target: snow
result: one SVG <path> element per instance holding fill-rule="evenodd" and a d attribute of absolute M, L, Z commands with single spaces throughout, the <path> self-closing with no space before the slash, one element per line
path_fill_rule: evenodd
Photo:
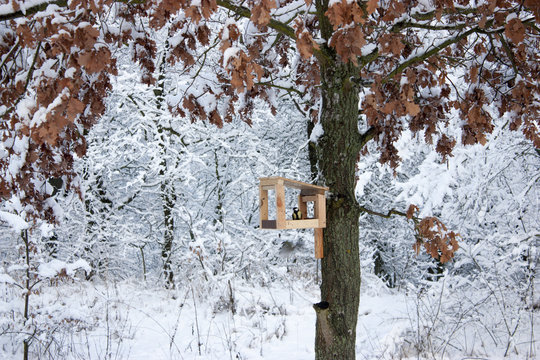
<path fill-rule="evenodd" d="M 197 359 L 217 360 L 226 359 L 281 359 L 310 360 L 314 358 L 315 316 L 312 305 L 318 298 L 318 288 L 312 285 L 308 286 L 297 280 L 270 283 L 263 286 L 239 281 L 232 283 L 236 312 L 227 307 L 227 298 L 219 297 L 217 293 L 200 293 L 193 284 L 187 283 L 175 290 L 167 290 L 134 279 L 121 282 L 65 282 L 53 287 L 44 288 L 41 296 L 33 298 L 33 305 L 40 310 L 33 322 L 45 320 L 57 324 L 55 336 L 60 342 L 59 354 L 65 359 L 85 358 L 90 359 L 105 358 L 114 354 L 115 358 L 136 360 Z M 445 296 L 447 290 L 442 286 L 439 294 L 421 295 L 386 289 L 376 284 L 370 274 L 363 282 L 356 337 L 356 359 L 423 359 L 416 348 L 418 339 L 429 339 L 429 327 L 438 320 L 434 318 L 418 319 L 417 314 L 437 305 L 440 298 Z M 15 359 L 21 357 L 20 348 L 11 353 L 5 337 L 0 343 L 4 345 L 0 353 L 3 359 Z M 61 338 L 67 319 L 77 327 L 65 338 Z M 0 311 L 12 311 L 14 304 L 0 301 Z M 462 359 L 466 353 L 450 353 L 445 359 Z M 476 355 L 483 358 L 499 358 L 481 352 Z M 509 354 L 509 359 L 520 359 L 523 354 Z M 11 278 L 1 275 L 0 282 L 11 282 Z M 469 333 L 471 343 L 476 333 Z M 61 267 L 50 265 L 55 271 Z"/>
<path fill-rule="evenodd" d="M 236 302 L 236 313 L 211 303 L 216 300 L 200 296 L 188 286 L 171 292 L 150 286 L 146 289 L 136 282 L 94 284 L 88 283 L 62 284 L 55 288 L 50 288 L 36 300 L 50 321 L 58 321 L 63 318 L 79 321 L 80 330 L 70 334 L 71 342 L 65 348 L 64 358 L 75 358 L 78 353 L 89 359 L 102 358 L 108 353 L 116 354 L 117 358 L 136 360 L 195 359 L 283 359 L 310 360 L 314 358 L 315 325 L 315 313 L 311 305 L 318 299 L 318 290 L 313 287 L 305 287 L 298 281 L 285 286 L 274 284 L 262 287 L 245 284 L 234 287 Z M 364 296 L 360 309 L 357 343 L 358 358 L 374 356 L 381 350 L 380 346 L 400 337 L 406 320 L 406 307 L 401 296 L 388 293 L 380 297 Z M 5 360 L 19 358 L 19 353 L 12 354 L 0 351 Z M 60 269 L 59 264 L 50 266 L 55 271 Z"/>
<path fill-rule="evenodd" d="M 29 120 L 29 116 L 36 104 L 34 99 L 30 98 L 23 98 L 17 105 L 16 110 L 17 114 L 22 118 L 28 120 Z"/>
<path fill-rule="evenodd" d="M 222 63 L 224 67 L 227 67 L 231 57 L 235 57 L 241 49 L 237 47 L 230 47 L 226 49 L 223 54 L 223 63 Z"/>
<path fill-rule="evenodd" d="M 39 229 L 43 237 L 52 237 L 54 234 L 54 225 L 44 222 L 39 226 Z"/>
<path fill-rule="evenodd" d="M 61 224 L 39 223 L 29 234 L 32 246 L 30 266 L 26 264 L 19 231 L 30 228 L 24 217 L 33 210 L 25 204 L 22 191 L 0 206 L 0 359 L 21 358 L 21 342 L 27 333 L 35 334 L 31 349 L 37 356 L 64 359 L 314 359 L 315 315 L 311 305 L 320 300 L 319 284 L 314 274 L 313 235 L 307 231 L 264 233 L 257 230 L 258 176 L 280 175 L 309 182 L 310 172 L 306 138 L 306 119 L 300 118 L 293 104 L 274 91 L 268 94 L 280 115 L 272 117 L 266 103 L 249 103 L 244 92 L 237 103 L 255 108 L 252 128 L 235 120 L 219 132 L 202 122 L 191 123 L 155 106 L 154 88 L 137 84 L 140 74 L 128 60 L 128 48 L 115 52 L 120 68 L 107 101 L 107 112 L 88 134 L 88 154 L 74 161 L 84 199 L 60 193 L 42 202 L 43 209 L 52 209 Z M 496 129 L 488 147 L 455 147 L 454 156 L 445 161 L 410 131 L 405 131 L 395 145 L 403 162 L 395 171 L 377 162 L 377 150 L 372 142 L 358 164 L 355 194 L 366 208 L 384 212 L 392 208 L 403 211 L 412 203 L 420 206 L 420 216 L 437 216 L 451 229 L 464 235 L 454 261 L 446 265 L 441 281 L 431 280 L 432 259 L 413 253 L 414 225 L 403 218 L 380 219 L 364 213 L 360 218 L 360 249 L 363 277 L 356 337 L 357 359 L 423 359 L 502 358 L 508 346 L 510 360 L 538 354 L 540 343 L 532 330 L 539 325 L 533 305 L 537 295 L 527 290 L 539 287 L 532 276 L 538 253 L 538 156 L 522 138 L 512 142 Z M 194 95 L 207 112 L 216 108 L 227 114 L 227 96 L 219 90 L 216 67 L 222 55 L 218 49 L 202 54 L 207 48 L 199 46 L 195 53 L 198 63 L 190 69 L 167 68 L 167 102 L 180 105 L 183 96 Z M 163 289 L 162 260 L 164 224 L 163 185 L 174 187 L 175 204 L 171 210 L 175 228 L 172 258 L 177 289 Z M 7 181 L 19 173 L 28 149 L 28 137 L 14 136 L 0 144 L 0 158 L 9 162 Z M 248 19 L 241 19 L 242 41 L 222 54 L 224 66 L 262 34 Z M 287 89 L 300 61 L 290 50 L 293 63 L 264 79 Z M 139 26 L 125 22 L 109 25 L 112 34 L 128 31 L 142 38 L 147 30 L 144 21 Z M 35 111 L 33 127 L 39 125 L 68 92 L 67 88 L 50 106 Z M 28 96 L 17 104 L 17 114 L 28 120 L 36 103 Z M 57 77 L 57 64 L 50 60 L 34 72 L 35 77 Z M 461 121 L 452 114 L 449 126 L 440 130 L 459 140 Z M 31 183 L 44 194 L 51 194 L 47 179 L 35 177 Z M 287 240 L 296 245 L 294 254 L 284 258 L 277 249 Z M 374 274 L 376 255 L 381 255 L 387 279 L 383 280 Z M 410 13 L 433 10 L 433 1 L 421 0 Z M 440 39 L 431 39 L 415 49 L 412 57 L 433 47 Z M 319 118 L 309 140 L 315 144 L 324 132 Z M 169 38 L 169 46 L 177 45 L 193 24 Z M 31 321 L 23 319 L 24 295 L 29 294 Z M 294 1 L 281 9 L 283 19 L 289 20 L 289 11 L 304 3 Z M 441 87 L 421 88 L 420 96 L 440 94 Z M 34 291 L 22 290 L 29 270 Z M 363 56 L 376 50 L 376 43 L 362 47 Z M 165 37 L 156 36 L 158 52 L 163 51 Z M 458 72 L 450 75 L 457 87 L 463 86 Z M 359 119 L 361 133 L 368 129 L 365 117 Z M 66 68 L 65 77 L 74 77 L 75 68 Z M 265 52 L 275 35 L 265 36 Z M 64 22 L 66 18 L 54 15 L 53 23 Z M 82 273 L 97 272 L 91 281 Z M 317 105 L 317 100 L 305 97 L 301 100 Z M 0 14 L 12 5 L 0 5 Z M 41 16 L 56 10 L 52 5 Z M 308 87 L 300 85 L 295 89 L 304 92 Z M 32 62 L 32 51 L 24 60 Z M 24 70 L 17 79 L 25 81 Z M 225 24 L 237 24 L 230 17 Z M 63 161 L 56 153 L 53 161 Z"/>
<path fill-rule="evenodd" d="M 0 15 L 6 15 L 14 12 L 14 9 L 11 3 L 6 3 L 8 4 L 0 4 Z"/>
<path fill-rule="evenodd" d="M 65 72 L 64 76 L 67 78 L 73 78 L 74 75 L 76 71 L 77 70 L 73 67 L 69 67 L 71 68 L 68 68 Z"/>
<path fill-rule="evenodd" d="M 29 145 L 29 138 L 24 136 L 22 137 L 18 137 L 14 138 L 11 147 L 14 151 L 16 153 L 12 155 L 7 169 L 7 172 L 10 177 L 6 178 L 9 182 L 13 178 L 15 178 L 24 164 L 26 155 Z"/>
<path fill-rule="evenodd" d="M 375 43 L 369 43 L 365 45 L 364 45 L 361 50 L 362 56 L 365 56 L 370 54 L 377 49 L 377 44 Z"/>
<path fill-rule="evenodd" d="M 355 193 L 358 199 L 364 195 L 364 188 L 369 182 L 373 173 L 370 171 L 364 171 L 357 175 L 357 181 L 355 191 Z"/>
<path fill-rule="evenodd" d="M 328 8 L 330 8 L 332 5 L 343 2 L 343 0 L 330 0 L 328 4 Z M 347 0 L 344 2 L 348 3 L 352 3 L 354 1 L 352 0 Z"/>
<path fill-rule="evenodd" d="M 16 283 L 14 279 L 10 276 L 9 275 L 4 273 L 0 273 L 0 283 L 13 284 L 15 284 Z"/>
<path fill-rule="evenodd" d="M 49 2 L 48 0 L 26 0 L 23 2 L 18 2 L 19 8 L 20 6 L 20 11 L 24 14 L 26 14 L 26 10 L 32 7 Z M 15 12 L 15 11 L 11 2 L 6 3 L 8 4 L 0 4 L 0 16 L 8 15 Z"/>
<path fill-rule="evenodd" d="M 25 230 L 29 228 L 29 224 L 20 216 L 19 215 L 0 210 L 0 221 L 5 222 L 13 229 L 13 231 L 19 232 L 23 230 Z"/>
<path fill-rule="evenodd" d="M 57 259 L 54 259 L 48 262 L 40 264 L 38 269 L 38 273 L 40 277 L 47 278 L 52 278 L 64 272 L 69 276 L 74 276 L 77 270 L 81 269 L 87 272 L 91 271 L 90 265 L 84 259 L 80 259 L 72 263 L 68 263 L 61 261 Z"/>
<path fill-rule="evenodd" d="M 516 18 L 518 18 L 518 15 L 515 13 L 512 13 L 508 14 L 506 18 L 506 22 L 508 22 L 513 19 Z"/>
<path fill-rule="evenodd" d="M 319 138 L 324 134 L 324 131 L 321 123 L 320 121 L 316 123 L 313 128 L 311 134 L 309 141 L 315 143 L 317 143 Z"/>

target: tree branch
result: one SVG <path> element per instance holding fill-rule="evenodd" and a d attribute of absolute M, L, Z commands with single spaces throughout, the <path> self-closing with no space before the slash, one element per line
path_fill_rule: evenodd
<path fill-rule="evenodd" d="M 418 62 L 420 62 L 438 53 L 447 47 L 459 41 L 473 33 L 489 34 L 494 33 L 500 33 L 504 31 L 504 27 L 499 27 L 490 31 L 485 29 L 488 27 L 493 25 L 493 18 L 487 22 L 484 28 L 476 27 L 472 28 L 465 32 L 451 39 L 449 39 L 425 53 L 409 59 L 398 66 L 384 78 L 382 82 L 385 83 L 391 79 L 394 76 L 402 72 L 406 68 Z M 408 26 L 413 27 L 419 27 L 434 30 L 450 30 L 445 26 L 435 26 L 407 23 L 403 23 L 403 28 Z M 534 24 L 534 17 L 521 21 L 526 25 Z M 464 28 L 460 25 L 457 25 L 456 29 Z M 468 13 L 474 13 L 473 9 Z M 401 31 L 399 24 L 396 24 Z M 467 10 L 466 8 L 461 11 Z"/>
<path fill-rule="evenodd" d="M 233 4 L 226 0 L 217 0 L 217 5 L 232 11 L 236 14 L 243 17 L 250 19 L 251 17 L 251 11 L 247 8 L 242 6 L 238 6 Z M 267 26 L 292 39 L 296 41 L 295 32 L 293 28 L 285 24 L 274 19 L 270 19 L 269 23 Z"/>
<path fill-rule="evenodd" d="M 448 25 L 440 26 L 434 25 L 424 24 L 409 22 L 400 22 L 391 27 L 390 32 L 396 33 L 404 29 L 411 28 L 418 28 L 422 29 L 439 31 L 448 30 L 463 30 L 466 26 L 466 24 Z"/>
<path fill-rule="evenodd" d="M 35 53 L 26 78 L 24 88 L 21 94 L 11 107 L 7 109 L 4 113 L 0 114 L 0 118 L 2 118 L 8 114 L 16 108 L 16 107 L 22 99 L 27 90 L 35 68 L 35 65 L 41 49 L 41 40 L 37 45 Z"/>
<path fill-rule="evenodd" d="M 378 216 L 384 218 L 389 218 L 393 215 L 397 215 L 406 217 L 406 214 L 400 211 L 393 209 L 389 210 L 386 214 L 372 210 L 368 209 L 364 206 L 360 206 L 360 210 L 368 214 Z"/>
<path fill-rule="evenodd" d="M 479 9 L 475 8 L 456 7 L 452 10 L 453 9 L 445 9 L 442 11 L 442 15 L 453 15 L 457 14 L 464 15 L 477 14 Z M 411 17 L 417 20 L 431 20 L 436 17 L 436 11 L 429 11 L 431 12 L 422 13 L 418 12 L 411 15 Z"/>
<path fill-rule="evenodd" d="M 511 50 L 509 45 L 504 38 L 504 36 L 500 36 L 499 41 L 500 39 L 502 46 L 503 44 L 503 49 L 504 49 L 512 64 L 512 67 L 514 71 L 514 75 L 513 78 L 515 78 L 517 76 L 518 72 L 517 65 L 513 54 Z"/>
<path fill-rule="evenodd" d="M 383 78 L 382 82 L 383 84 L 387 82 L 396 75 L 402 72 L 403 70 L 412 65 L 425 60 L 443 50 L 447 47 L 453 44 L 458 42 L 473 33 L 478 31 L 478 28 L 473 28 L 453 38 L 447 40 L 428 51 L 424 53 L 409 59 L 399 65 L 392 71 L 388 75 Z"/>
<path fill-rule="evenodd" d="M 297 89 L 290 87 L 286 87 L 278 85 L 275 84 L 270 81 L 266 82 L 260 82 L 254 83 L 254 85 L 265 86 L 271 87 L 283 90 L 289 92 L 294 92 L 301 96 L 305 95 L 306 94 L 302 92 Z"/>
<path fill-rule="evenodd" d="M 48 6 L 52 4 L 56 5 L 60 7 L 67 7 L 67 0 L 57 0 L 55 1 L 43 1 L 43 2 L 28 8 L 26 8 L 24 12 L 20 10 L 9 13 L 4 14 L 0 14 L 0 21 L 7 21 L 21 17 L 26 17 L 24 16 L 32 15 L 40 11 L 44 11 Z"/>
<path fill-rule="evenodd" d="M 279 33 L 283 35 L 288 37 L 294 41 L 297 41 L 294 28 L 282 22 L 272 19 L 271 18 L 267 26 L 275 30 Z M 245 18 L 250 19 L 251 17 L 251 11 L 247 8 L 242 6 L 238 6 L 231 3 L 227 0 L 217 0 L 217 5 L 232 11 L 236 14 Z M 314 56 L 321 60 L 329 59 L 327 55 L 322 51 L 313 47 L 313 52 Z"/>
<path fill-rule="evenodd" d="M 375 131 L 376 132 L 374 127 L 370 127 L 367 131 L 359 136 L 360 140 L 359 143 L 359 147 L 360 151 L 375 135 Z"/>
<path fill-rule="evenodd" d="M 369 209 L 361 205 L 359 207 L 360 211 L 371 215 L 378 216 L 384 218 L 390 218 L 393 216 L 391 215 L 396 215 L 408 218 L 406 213 L 393 209 L 389 210 L 386 214 Z M 419 220 L 417 217 L 413 216 L 412 219 L 415 223 L 416 224 Z"/>

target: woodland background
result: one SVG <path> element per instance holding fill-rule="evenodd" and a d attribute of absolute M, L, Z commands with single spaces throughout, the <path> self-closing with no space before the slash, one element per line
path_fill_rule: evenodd
<path fill-rule="evenodd" d="M 163 61 L 177 39 L 168 37 L 166 30 L 150 32 L 161 61 L 152 69 L 133 56 L 137 43 L 129 42 L 112 54 L 117 69 L 104 98 L 102 117 L 90 128 L 78 127 L 85 135 L 86 151 L 74 149 L 71 179 L 51 178 L 39 184 L 48 195 L 43 218 L 25 218 L 25 206 L 18 197 L 2 198 L 0 205 L 0 358 L 21 358 L 25 352 L 35 359 L 312 359 L 314 355 L 315 313 L 310 305 L 319 301 L 319 265 L 313 256 L 313 231 L 268 231 L 258 229 L 258 177 L 282 176 L 312 183 L 315 171 L 309 160 L 309 146 L 323 130 L 313 125 L 289 92 L 266 101 L 254 100 L 248 122 L 239 115 L 217 125 L 196 120 L 197 106 L 220 107 L 218 100 L 205 90 L 222 73 L 221 66 L 229 61 L 217 49 L 217 40 L 197 49 L 192 68 L 176 67 Z M 396 167 L 381 163 L 379 145 L 369 142 L 357 167 L 355 197 L 364 210 L 359 222 L 362 283 L 356 350 L 358 359 L 427 358 L 535 358 L 540 351 L 538 310 L 540 306 L 537 272 L 540 240 L 540 152 L 523 133 L 508 131 L 513 118 L 499 115 L 488 103 L 483 109 L 493 115 L 493 128 L 484 145 L 456 143 L 451 156 L 440 156 L 423 132 L 404 129 L 395 145 L 401 161 Z M 415 226 L 408 217 L 392 214 L 392 208 L 404 212 L 412 203 L 419 208 L 418 217 L 435 216 L 460 235 L 459 248 L 452 260 L 443 264 L 424 253 L 415 251 Z M 457 111 L 449 113 L 445 133 L 460 139 L 462 123 Z M 165 105 L 187 98 L 190 114 L 172 111 Z M 456 87 L 467 87 L 458 68 L 452 75 Z M 293 209 L 297 193 L 287 193 L 287 209 Z M 2 142 L 0 157 L 7 158 L 8 146 Z M 156 82 L 142 81 L 151 69 Z M 22 115 L 27 108 L 24 99 L 16 109 Z M 366 92 L 360 94 L 360 109 L 366 100 Z M 10 147 L 29 147 L 14 140 Z"/>

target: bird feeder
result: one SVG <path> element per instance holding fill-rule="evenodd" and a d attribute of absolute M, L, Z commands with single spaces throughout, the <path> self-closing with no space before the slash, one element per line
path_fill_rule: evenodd
<path fill-rule="evenodd" d="M 325 192 L 329 190 L 327 187 L 323 187 L 281 177 L 269 177 L 265 178 L 260 178 L 259 188 L 260 198 L 260 229 L 297 229 L 314 228 L 315 244 L 315 258 L 319 259 L 323 257 L 323 230 L 326 226 L 326 207 Z M 304 218 L 297 220 L 288 219 L 285 206 L 285 188 L 291 188 L 300 190 L 300 194 L 298 197 L 298 207 L 303 217 L 307 217 L 307 202 L 313 202 L 314 206 L 314 218 Z M 269 214 L 268 210 L 269 206 L 269 202 L 268 191 L 275 191 L 276 213 L 276 220 L 268 219 Z"/>

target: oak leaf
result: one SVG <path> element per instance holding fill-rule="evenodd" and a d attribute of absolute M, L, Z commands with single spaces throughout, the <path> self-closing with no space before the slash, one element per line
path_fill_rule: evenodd
<path fill-rule="evenodd" d="M 434 258 L 444 263 L 449 261 L 453 258 L 455 253 L 459 248 L 458 239 L 461 236 L 453 231 L 449 231 L 444 224 L 437 217 L 426 217 L 419 222 L 416 226 L 417 236 L 417 242 L 412 246 L 418 255 L 422 245 L 423 245 L 427 253 Z"/>
<path fill-rule="evenodd" d="M 296 38 L 297 36 L 296 45 L 302 58 L 309 59 L 313 54 L 313 49 L 319 49 L 319 45 L 314 41 L 310 33 L 306 30 L 302 21 L 297 19 L 296 26 Z"/>
<path fill-rule="evenodd" d="M 368 16 L 369 15 L 373 14 L 376 9 L 377 9 L 379 0 L 368 0 L 366 8 L 367 12 Z"/>
<path fill-rule="evenodd" d="M 407 213 L 406 211 L 406 216 L 409 220 L 413 218 L 415 212 L 418 212 L 419 208 L 416 205 L 412 204 L 408 207 Z"/>
<path fill-rule="evenodd" d="M 386 34 L 382 35 L 379 41 L 380 46 L 381 50 L 381 53 L 390 53 L 397 56 L 400 55 L 405 46 L 402 41 L 402 34 L 395 34 L 389 33 L 391 34 Z"/>
<path fill-rule="evenodd" d="M 480 29 L 484 29 L 487 21 L 487 18 L 485 14 L 484 14 L 478 24 L 478 26 Z"/>
<path fill-rule="evenodd" d="M 406 103 L 405 101 L 405 106 L 407 113 L 411 115 L 412 116 L 416 116 L 419 112 L 420 114 L 420 106 L 413 102 L 407 101 Z"/>
<path fill-rule="evenodd" d="M 196 23 L 194 24 L 198 24 L 202 18 L 201 14 L 199 10 L 199 7 L 195 6 L 191 6 L 184 10 L 186 17 L 190 18 Z"/>
<path fill-rule="evenodd" d="M 476 66 L 472 66 L 470 69 L 470 78 L 472 83 L 476 83 L 478 79 L 478 67 Z"/>
<path fill-rule="evenodd" d="M 357 57 L 362 55 L 362 48 L 366 43 L 363 32 L 359 25 L 352 28 L 338 29 L 332 37 L 329 45 L 335 48 L 337 53 L 345 63 L 349 61 L 356 65 L 358 64 Z"/>
<path fill-rule="evenodd" d="M 71 120 L 74 120 L 78 115 L 82 113 L 85 108 L 85 105 L 79 100 L 75 98 L 70 98 L 67 108 L 67 118 Z"/>
<path fill-rule="evenodd" d="M 363 24 L 366 20 L 364 11 L 360 7 L 357 2 L 349 2 L 346 0 L 341 0 L 340 2 L 336 2 L 331 5 L 328 9 L 325 14 L 328 18 L 333 26 L 334 30 L 340 29 L 343 25 L 356 24 Z"/>
<path fill-rule="evenodd" d="M 202 14 L 205 19 L 209 19 L 212 14 L 218 9 L 216 0 L 202 0 L 201 3 Z"/>
<path fill-rule="evenodd" d="M 540 23 L 540 2 L 537 0 L 525 0 L 524 5 L 533 12 L 534 15 L 537 23 Z"/>
<path fill-rule="evenodd" d="M 89 73 L 96 73 L 104 70 L 111 61 L 111 55 L 109 50 L 105 48 L 101 48 L 97 51 L 89 51 L 83 52 L 77 57 L 77 61 L 79 65 L 84 66 L 85 70 Z"/>
<path fill-rule="evenodd" d="M 523 24 L 519 18 L 513 18 L 506 24 L 505 29 L 505 34 L 514 44 L 518 44 L 524 40 L 525 34 L 525 29 Z"/>
<path fill-rule="evenodd" d="M 253 7 L 251 16 L 250 20 L 255 24 L 264 26 L 268 24 L 271 18 L 270 15 L 270 11 L 276 7 L 276 0 L 260 0 L 260 2 Z"/>
<path fill-rule="evenodd" d="M 390 4 L 386 10 L 386 12 L 382 18 L 382 20 L 386 22 L 390 22 L 401 16 L 401 15 L 405 13 L 406 9 L 406 8 L 403 2 L 399 0 L 391 0 Z"/>
<path fill-rule="evenodd" d="M 81 49 L 91 49 L 95 44 L 100 33 L 99 30 L 88 24 L 87 26 L 77 28 L 74 35 L 74 43 Z"/>
<path fill-rule="evenodd" d="M 443 162 L 448 156 L 452 156 L 452 151 L 456 144 L 456 140 L 447 136 L 446 134 L 443 134 L 440 138 L 437 143 L 436 148 L 437 153 L 441 154 L 443 158 Z"/>

